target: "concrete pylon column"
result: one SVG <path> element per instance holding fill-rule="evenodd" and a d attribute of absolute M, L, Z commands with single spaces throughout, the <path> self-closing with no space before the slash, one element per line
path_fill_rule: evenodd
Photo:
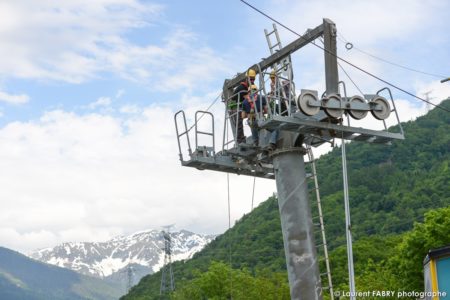
<path fill-rule="evenodd" d="M 273 158 L 278 196 L 278 201 L 280 214 L 286 260 L 290 289 L 291 300 L 322 300 L 322 293 L 319 269 L 315 244 L 310 204 L 308 198 L 308 191 L 307 187 L 305 165 L 303 155 L 305 154 L 298 148 L 293 147 L 290 149 L 282 148 Z"/>

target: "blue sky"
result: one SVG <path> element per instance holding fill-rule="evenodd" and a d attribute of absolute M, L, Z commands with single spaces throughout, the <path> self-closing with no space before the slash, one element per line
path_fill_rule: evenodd
<path fill-rule="evenodd" d="M 71 0 L 62 1 L 0 1 L 0 144 L 1 185 L 0 245 L 23 251 L 50 246 L 65 241 L 99 241 L 120 234 L 176 223 L 178 227 L 205 233 L 220 233 L 227 228 L 225 175 L 186 169 L 179 166 L 172 114 L 181 108 L 186 110 L 191 121 L 196 109 L 205 109 L 220 92 L 224 79 L 229 78 L 269 55 L 263 31 L 273 23 L 238 1 L 207 1 Z M 387 60 L 431 73 L 450 76 L 450 37 L 447 23 L 450 7 L 449 1 L 348 1 L 340 0 L 301 1 L 268 0 L 250 2 L 300 33 L 319 25 L 325 16 L 336 23 L 340 40 L 346 39 L 360 49 Z M 376 60 L 355 49 L 345 50 L 345 43 L 338 41 L 338 54 L 365 69 L 421 97 L 429 90 L 434 104 L 450 95 L 450 84 L 439 84 L 440 78 L 412 72 Z M 323 53 L 311 45 L 293 55 L 296 87 L 324 91 Z M 252 178 L 232 176 L 232 219 L 237 219 L 250 210 Z M 393 91 L 403 122 L 427 112 L 424 104 L 398 91 Z M 385 85 L 343 64 L 345 69 L 365 93 L 373 93 Z M 273 182 L 262 180 L 257 183 L 256 203 L 262 202 L 276 190 Z M 220 132 L 223 110 L 220 102 L 212 108 Z M 283 45 L 293 41 L 296 37 L 279 27 Z M 356 94 L 357 90 L 348 81 L 349 94 Z M 341 72 L 341 79 L 349 81 Z"/>

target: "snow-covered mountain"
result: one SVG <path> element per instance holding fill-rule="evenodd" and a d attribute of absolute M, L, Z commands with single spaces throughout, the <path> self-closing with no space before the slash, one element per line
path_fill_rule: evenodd
<path fill-rule="evenodd" d="M 114 280 L 119 280 L 125 276 L 129 266 L 131 266 L 134 273 L 134 281 L 136 282 L 142 277 L 150 273 L 158 271 L 164 264 L 164 239 L 160 231 L 154 230 L 138 232 L 128 236 L 120 236 L 105 242 L 74 242 L 64 243 L 53 248 L 42 249 L 28 254 L 32 258 L 44 262 L 73 270 L 82 274 L 94 276 L 102 278 L 110 278 Z M 181 260 L 191 258 L 193 254 L 199 251 L 216 236 L 196 234 L 185 230 L 177 232 L 171 232 L 172 248 L 172 261 Z"/>

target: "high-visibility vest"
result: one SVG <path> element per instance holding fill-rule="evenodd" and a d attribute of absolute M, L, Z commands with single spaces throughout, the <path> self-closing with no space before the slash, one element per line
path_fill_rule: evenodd
<path fill-rule="evenodd" d="M 231 109 L 236 109 L 237 107 L 237 105 L 238 99 L 241 106 L 244 100 L 242 96 L 241 98 L 241 94 L 242 94 L 244 90 L 242 90 L 237 94 L 233 96 L 234 97 L 229 100 L 231 101 L 228 101 L 228 108 Z M 239 83 L 241 84 L 240 85 L 244 86 L 247 91 L 248 89 L 248 83 L 244 81 Z"/>

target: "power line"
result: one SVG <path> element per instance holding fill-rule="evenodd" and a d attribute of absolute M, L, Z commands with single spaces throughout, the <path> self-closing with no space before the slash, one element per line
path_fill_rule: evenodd
<path fill-rule="evenodd" d="M 430 102 L 425 99 L 421 98 L 406 90 L 377 76 L 346 60 L 340 57 L 328 50 L 315 43 L 312 43 L 313 45 L 322 50 L 342 61 L 364 73 L 402 92 L 412 97 L 439 108 L 450 113 L 450 110 L 443 107 Z M 250 4 L 244 0 L 240 0 L 240 1 L 259 13 L 269 19 L 281 26 L 292 33 L 302 38 L 304 38 L 300 34 L 296 32 L 277 20 Z"/>
<path fill-rule="evenodd" d="M 380 57 L 376 56 L 357 47 L 352 43 L 345 39 L 341 33 L 337 34 L 341 36 L 337 38 L 342 42 L 347 44 L 346 45 L 350 44 L 352 46 L 349 48 L 345 47 L 349 50 L 354 49 L 364 54 L 373 58 L 384 62 L 410 71 L 423 74 L 442 79 L 446 77 L 446 76 L 431 73 L 423 71 L 406 66 L 390 61 Z"/>

